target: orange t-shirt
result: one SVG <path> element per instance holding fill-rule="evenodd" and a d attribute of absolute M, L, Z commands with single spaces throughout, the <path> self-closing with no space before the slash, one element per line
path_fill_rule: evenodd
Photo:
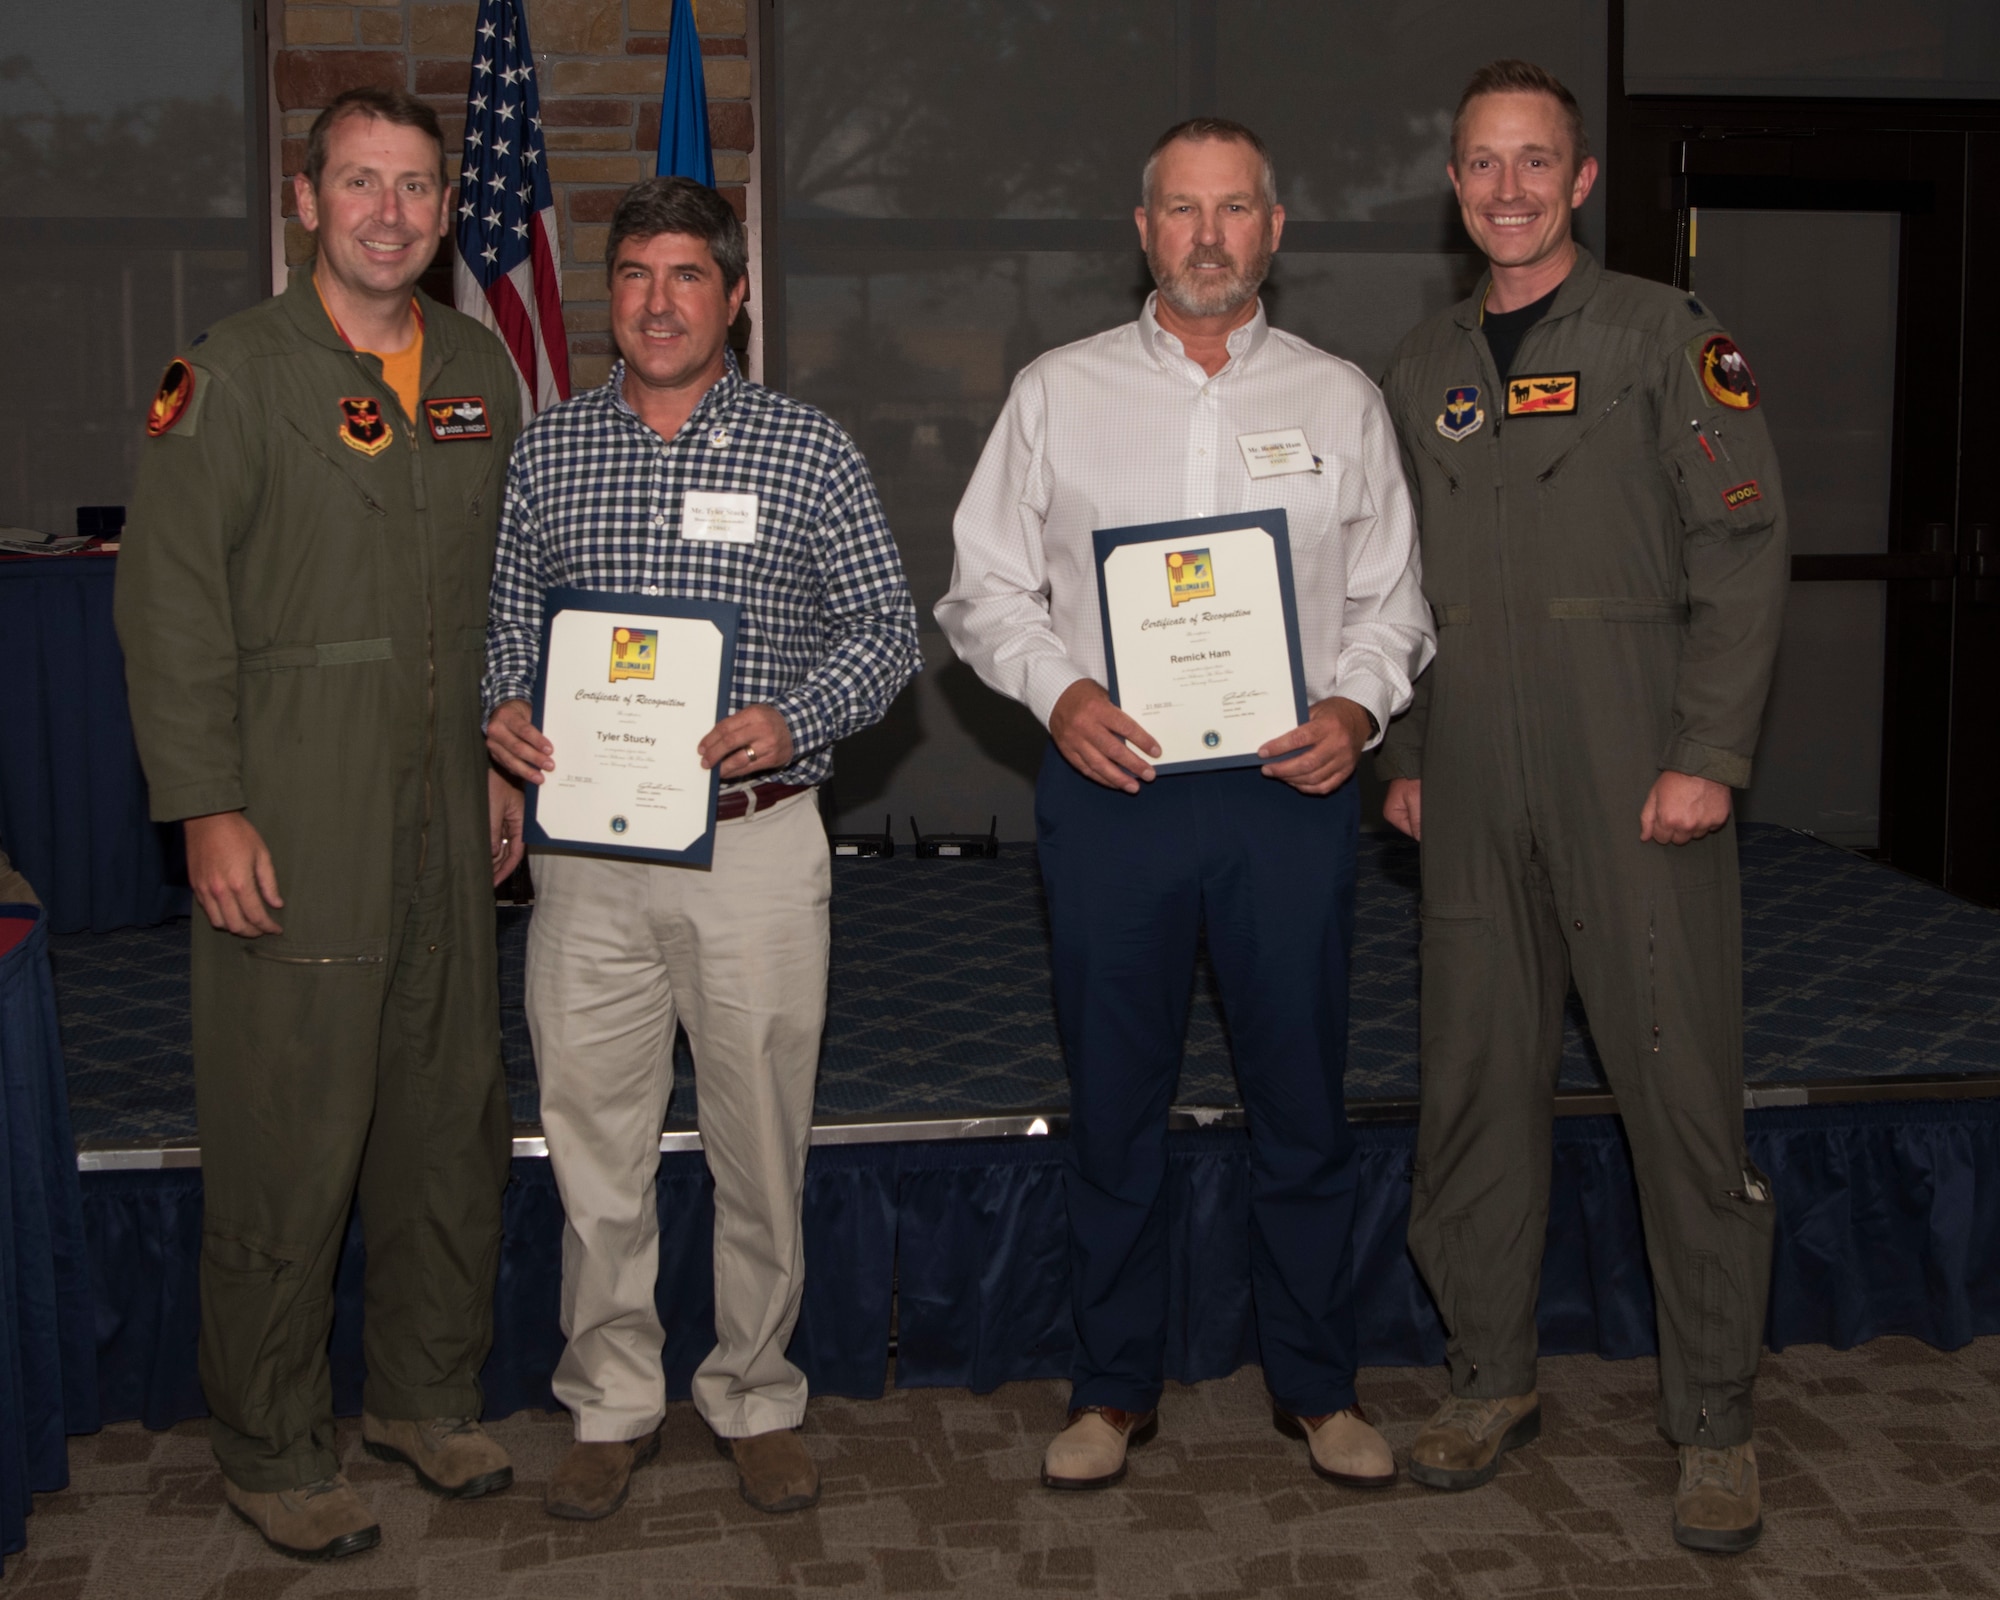
<path fill-rule="evenodd" d="M 395 395 L 407 419 L 414 422 L 420 402 L 424 327 L 421 309 L 413 295 L 412 308 L 416 321 L 416 333 L 410 344 L 400 351 L 391 353 L 376 351 L 353 345 L 326 302 L 315 275 L 314 284 L 322 305 L 335 329 L 358 352 L 376 355 L 382 367 L 384 381 Z"/>

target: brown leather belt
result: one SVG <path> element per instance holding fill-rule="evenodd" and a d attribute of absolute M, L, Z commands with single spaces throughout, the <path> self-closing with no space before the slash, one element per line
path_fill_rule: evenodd
<path fill-rule="evenodd" d="M 784 799 L 807 791 L 812 785 L 765 782 L 746 789 L 726 790 L 720 794 L 717 805 L 718 821 L 735 820 L 768 809 Z"/>

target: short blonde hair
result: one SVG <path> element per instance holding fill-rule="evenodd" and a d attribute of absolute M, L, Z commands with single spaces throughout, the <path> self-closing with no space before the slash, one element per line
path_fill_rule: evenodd
<path fill-rule="evenodd" d="M 1573 93 L 1554 75 L 1538 65 L 1521 59 L 1507 58 L 1491 62 L 1476 71 L 1463 92 L 1454 115 L 1451 132 L 1451 148 L 1454 165 L 1459 160 L 1461 136 L 1471 102 L 1484 95 L 1500 93 L 1539 93 L 1554 99 L 1565 114 L 1573 146 L 1574 161 L 1579 167 L 1591 154 L 1588 134 L 1579 105 Z"/>

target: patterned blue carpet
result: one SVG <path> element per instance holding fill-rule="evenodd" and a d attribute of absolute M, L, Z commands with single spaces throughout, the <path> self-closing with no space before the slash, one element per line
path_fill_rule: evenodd
<path fill-rule="evenodd" d="M 822 1117 L 917 1117 L 1063 1109 L 1068 1096 L 1049 998 L 1049 956 L 1032 848 L 1008 845 L 998 860 L 835 861 L 831 998 L 816 1108 Z M 1971 905 L 1897 872 L 1783 829 L 1744 829 L 1746 1065 L 1752 1083 L 1774 1085 L 1884 1076 L 2000 1073 L 2000 913 Z M 185 923 L 52 940 L 75 1133 L 81 1143 L 191 1142 L 195 1135 L 187 1005 Z M 1362 837 L 1348 1086 L 1351 1099 L 1412 1099 L 1417 1091 L 1416 849 L 1397 837 Z M 516 1122 L 537 1120 L 532 1060 L 520 1004 L 528 911 L 503 909 L 500 936 L 503 1043 Z M 1198 975 L 1178 1104 L 1236 1104 L 1220 1004 L 1206 967 Z M 1562 1087 L 1589 1090 L 1603 1083 L 1587 1033 L 1573 1005 L 1565 1041 Z M 695 1083 L 683 1043 L 670 1124 L 692 1125 Z"/>

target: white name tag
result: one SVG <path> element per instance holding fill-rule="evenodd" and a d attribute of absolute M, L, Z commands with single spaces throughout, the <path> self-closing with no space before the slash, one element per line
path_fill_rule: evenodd
<path fill-rule="evenodd" d="M 758 496 L 751 493 L 688 491 L 684 499 L 681 534 L 687 540 L 755 544 L 757 537 Z"/>
<path fill-rule="evenodd" d="M 1301 428 L 1293 428 L 1238 436 L 1238 443 L 1244 457 L 1249 475 L 1254 479 L 1322 470 Z"/>

